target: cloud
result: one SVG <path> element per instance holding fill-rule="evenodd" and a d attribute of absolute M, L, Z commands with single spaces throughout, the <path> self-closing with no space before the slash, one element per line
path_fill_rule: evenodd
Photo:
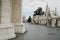
<path fill-rule="evenodd" d="M 34 11 L 35 10 L 39 7 L 42 7 L 45 11 L 46 3 L 48 2 L 50 8 L 52 9 L 57 8 L 57 11 L 59 14 L 60 10 L 60 0 L 23 0 L 22 5 L 22 13 L 26 15 L 29 14 L 30 15 L 31 14 L 32 15 Z"/>

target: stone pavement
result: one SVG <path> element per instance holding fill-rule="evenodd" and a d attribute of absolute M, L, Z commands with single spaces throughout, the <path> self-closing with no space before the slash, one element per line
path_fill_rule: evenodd
<path fill-rule="evenodd" d="M 25 25 L 27 30 L 28 31 L 23 34 L 17 34 L 17 37 L 12 39 L 8 39 L 11 40 L 60 40 L 60 28 L 53 28 L 47 27 L 43 25 L 38 25 L 30 24 L 26 23 Z"/>

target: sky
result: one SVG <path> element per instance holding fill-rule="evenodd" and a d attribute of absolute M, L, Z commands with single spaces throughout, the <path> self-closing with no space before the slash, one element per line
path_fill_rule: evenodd
<path fill-rule="evenodd" d="M 46 7 L 47 2 L 49 7 L 51 10 L 55 10 L 53 9 L 57 8 L 57 12 L 60 17 L 60 0 L 23 0 L 22 3 L 22 13 L 24 17 L 25 15 L 27 19 L 29 16 L 33 16 L 34 12 L 34 9 L 35 11 L 38 7 L 42 7 L 44 11 Z"/>

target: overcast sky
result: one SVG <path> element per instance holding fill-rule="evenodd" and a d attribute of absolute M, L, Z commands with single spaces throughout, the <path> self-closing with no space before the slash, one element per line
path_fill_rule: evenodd
<path fill-rule="evenodd" d="M 47 2 L 51 10 L 54 10 L 54 8 L 57 8 L 57 12 L 60 16 L 60 0 L 23 0 L 22 3 L 22 11 L 23 15 L 25 15 L 28 19 L 28 16 L 32 16 L 34 12 L 34 9 L 35 11 L 38 7 L 42 7 L 44 11 L 45 9 Z"/>

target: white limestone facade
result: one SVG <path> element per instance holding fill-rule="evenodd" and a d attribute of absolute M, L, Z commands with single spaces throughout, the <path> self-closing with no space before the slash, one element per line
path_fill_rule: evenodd
<path fill-rule="evenodd" d="M 60 27 L 60 17 L 58 17 L 57 22 L 57 27 Z"/>
<path fill-rule="evenodd" d="M 33 16 L 33 20 L 37 23 L 40 24 L 44 24 L 45 25 L 47 21 L 46 19 L 48 18 L 46 17 L 43 15 L 44 16 L 37 15 L 35 16 Z"/>
<path fill-rule="evenodd" d="M 50 9 L 47 3 L 46 8 L 44 14 L 45 15 L 39 15 L 33 16 L 33 22 L 40 24 L 46 24 L 47 26 L 54 27 L 58 26 L 59 28 L 60 24 L 60 18 L 57 14 L 57 9 L 56 8 L 53 10 Z"/>
<path fill-rule="evenodd" d="M 57 25 L 58 23 L 58 27 L 60 27 L 60 21 L 59 19 Z"/>
<path fill-rule="evenodd" d="M 56 26 L 56 19 L 52 19 L 51 26 L 54 27 Z"/>

